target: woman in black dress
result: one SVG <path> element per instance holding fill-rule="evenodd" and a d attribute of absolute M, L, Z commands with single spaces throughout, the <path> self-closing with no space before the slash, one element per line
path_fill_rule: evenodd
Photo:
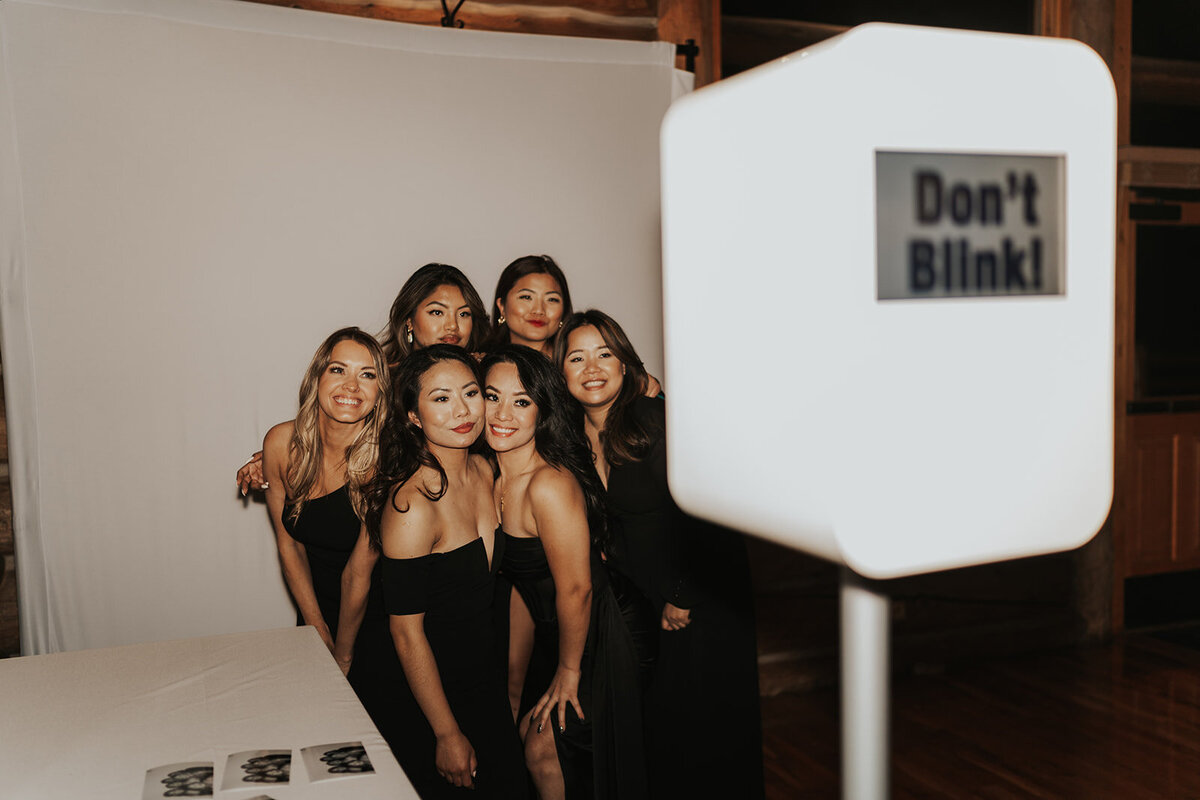
<path fill-rule="evenodd" d="M 298 625 L 312 625 L 332 653 L 358 651 L 362 656 L 352 667 L 348 658 L 338 661 L 382 735 L 391 741 L 392 718 L 387 709 L 389 663 L 395 663 L 379 590 L 367 595 L 351 609 L 341 602 L 343 574 L 360 535 L 366 512 L 365 487 L 374 475 L 378 457 L 379 433 L 387 417 L 389 391 L 388 368 L 381 349 L 373 337 L 356 328 L 344 328 L 329 336 L 316 351 L 301 383 L 297 418 L 270 428 L 263 444 L 263 467 L 270 484 L 265 496 L 285 578 L 298 610 Z"/>
<path fill-rule="evenodd" d="M 396 701 L 403 727 L 398 757 L 420 797 L 522 798 L 527 785 L 519 739 L 512 721 L 496 654 L 492 610 L 493 582 L 503 543 L 496 537 L 497 519 L 492 500 L 493 474 L 487 459 L 469 452 L 483 430 L 483 400 L 473 357 L 459 347 L 435 344 L 406 357 L 396 376 L 396 393 L 381 445 L 380 472 L 371 487 L 368 526 L 373 547 L 382 551 L 384 597 L 391 631 L 404 673 L 396 676 Z"/>
<path fill-rule="evenodd" d="M 591 310 L 570 316 L 556 346 L 556 361 L 563 369 L 570 394 L 584 407 L 584 428 L 595 459 L 595 468 L 606 489 L 611 524 L 607 564 L 631 579 L 659 611 L 659 655 L 647 700 L 647 748 L 653 797 L 763 797 L 763 783 L 756 644 L 748 559 L 742 535 L 686 516 L 672 500 L 667 483 L 664 401 L 644 396 L 647 375 L 641 361 L 619 324 L 602 312 Z"/>
<path fill-rule="evenodd" d="M 542 800 L 569 798 L 645 798 L 646 792 L 637 655 L 599 557 L 603 528 L 601 488 L 591 467 L 587 446 L 571 413 L 572 404 L 560 374 L 544 357 L 526 347 L 508 345 L 488 355 L 484 361 L 487 442 L 496 454 L 499 471 L 495 495 L 505 546 L 501 572 L 511 581 L 534 620 L 534 654 L 549 652 L 556 667 L 535 705 L 520 718 L 519 730 L 525 742 L 526 760 Z"/>
<path fill-rule="evenodd" d="M 489 349 L 511 344 L 526 346 L 552 359 L 556 339 L 565 319 L 572 314 L 571 294 L 566 276 L 553 258 L 547 255 L 527 255 L 516 259 L 505 267 L 498 279 L 493 304 L 495 319 Z M 499 620 L 499 636 L 509 642 L 507 664 L 508 686 L 514 717 L 518 716 L 524 698 L 528 701 L 530 687 L 544 685 L 544 677 L 555 669 L 553 664 L 539 663 L 539 656 L 544 656 L 546 651 L 533 652 L 534 623 L 518 592 L 510 593 L 503 576 L 498 587 L 497 605 L 508 603 L 510 610 L 507 620 Z M 662 390 L 657 380 L 650 375 L 646 391 L 649 396 L 657 396 Z"/>

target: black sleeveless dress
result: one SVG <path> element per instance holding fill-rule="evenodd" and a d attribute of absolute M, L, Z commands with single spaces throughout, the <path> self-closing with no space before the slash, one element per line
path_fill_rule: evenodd
<path fill-rule="evenodd" d="M 681 631 L 659 631 L 659 653 L 654 678 L 647 697 L 647 748 L 653 797 L 736 797 L 751 800 L 764 796 L 756 637 L 749 564 L 743 535 L 688 516 L 673 502 L 667 482 L 665 408 L 660 399 L 639 398 L 634 408 L 635 419 L 651 434 L 651 446 L 642 460 L 610 467 L 607 489 L 610 539 L 608 566 L 627 575 L 654 605 L 659 617 L 666 602 L 691 610 L 691 623 Z"/>
<path fill-rule="evenodd" d="M 522 748 L 511 713 L 507 693 L 497 657 L 492 606 L 495 568 L 500 562 L 503 539 L 498 536 L 490 568 L 484 542 L 480 537 L 451 551 L 406 559 L 382 558 L 384 595 L 388 613 L 398 615 L 424 613 L 424 632 L 435 657 L 443 689 L 457 724 L 474 749 L 478 765 L 473 789 L 455 787 L 437 773 L 435 763 L 436 736 L 410 692 L 402 670 L 396 677 L 399 687 L 397 702 L 403 717 L 403 746 L 396 755 L 418 794 L 425 800 L 433 798 L 528 798 L 528 788 Z"/>
<path fill-rule="evenodd" d="M 340 489 L 306 502 L 297 521 L 291 519 L 292 504 L 284 505 L 283 526 L 295 540 L 304 545 L 318 605 L 331 634 L 336 638 L 340 608 L 342 575 L 359 534 L 361 523 L 354 511 L 347 487 L 343 485 Z M 391 698 L 389 683 L 400 667 L 391 638 L 382 597 L 378 565 L 372 577 L 365 615 L 355 642 L 354 658 L 348 680 L 379 731 L 394 752 L 397 748 L 398 722 Z M 298 617 L 298 625 L 304 625 L 303 617 Z"/>
<path fill-rule="evenodd" d="M 642 678 L 639 672 L 639 656 L 611 586 L 608 573 L 598 557 L 592 555 L 592 612 L 582 660 L 578 697 L 585 719 L 580 720 L 569 703 L 566 707 L 564 732 L 555 727 L 556 711 L 550 717 L 565 782 L 567 800 L 639 800 L 648 797 L 641 703 Z M 497 540 L 505 540 L 501 570 L 525 602 L 535 623 L 533 664 L 557 664 L 559 639 L 555 585 L 541 540 L 535 537 L 514 537 L 497 530 Z M 552 670 L 537 696 L 545 692 L 552 674 Z"/>

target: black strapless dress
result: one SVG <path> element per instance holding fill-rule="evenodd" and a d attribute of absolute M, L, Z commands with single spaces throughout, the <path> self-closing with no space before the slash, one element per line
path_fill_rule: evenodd
<path fill-rule="evenodd" d="M 506 688 L 497 657 L 492 606 L 495 568 L 489 566 L 484 541 L 478 538 L 451 551 L 407 559 L 382 558 L 384 595 L 388 613 L 398 615 L 424 613 L 424 630 L 437 664 L 443 689 L 458 726 L 473 747 L 478 764 L 474 789 L 454 787 L 437 773 L 435 763 L 436 736 L 411 694 L 401 669 L 397 704 L 403 716 L 403 746 L 396 755 L 421 798 L 527 798 L 529 794 L 522 747 L 512 718 Z M 499 565 L 503 542 L 498 536 L 492 564 Z"/>
<path fill-rule="evenodd" d="M 552 725 L 564 778 L 567 799 L 634 800 L 648 797 L 640 695 L 642 682 L 638 654 L 609 581 L 609 575 L 598 557 L 593 556 L 591 618 L 581 666 L 579 698 L 585 719 L 581 721 L 568 703 L 564 732 Z M 535 623 L 534 664 L 557 664 L 559 639 L 555 585 L 541 540 L 534 537 L 514 537 L 497 530 L 497 540 L 505 540 L 501 571 L 523 598 Z M 547 677 L 538 697 L 549 687 Z"/>
<path fill-rule="evenodd" d="M 304 545 L 318 606 L 332 635 L 336 638 L 341 600 L 341 578 L 359 534 L 361 523 L 354 511 L 347 486 L 306 502 L 298 519 L 293 522 L 290 518 L 292 504 L 284 505 L 283 526 L 295 540 Z M 397 748 L 398 722 L 391 698 L 390 684 L 400 665 L 393 645 L 383 604 L 379 566 L 372 576 L 365 615 L 355 642 L 355 652 L 348 680 L 379 731 L 394 752 Z M 299 617 L 298 625 L 306 624 Z"/>

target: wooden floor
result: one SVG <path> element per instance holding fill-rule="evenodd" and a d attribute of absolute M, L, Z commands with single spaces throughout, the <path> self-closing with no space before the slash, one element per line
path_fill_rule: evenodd
<path fill-rule="evenodd" d="M 1128 635 L 1108 646 L 1073 649 L 945 670 L 942 674 L 898 676 L 892 682 L 892 798 L 1114 798 L 1200 798 L 1200 631 L 1180 631 L 1192 644 L 1175 644 L 1147 634 Z M 768 800 L 840 797 L 838 697 L 834 689 L 770 697 L 763 700 L 764 750 Z"/>

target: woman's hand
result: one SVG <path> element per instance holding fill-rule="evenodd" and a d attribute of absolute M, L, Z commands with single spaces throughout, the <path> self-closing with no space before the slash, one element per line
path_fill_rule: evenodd
<path fill-rule="evenodd" d="M 459 787 L 474 788 L 474 778 L 477 767 L 475 751 L 466 737 L 458 730 L 436 739 L 435 760 L 436 769 L 443 778 L 455 786 Z"/>
<path fill-rule="evenodd" d="M 568 702 L 573 706 L 579 719 L 583 721 L 584 717 L 578 698 L 578 690 L 580 678 L 580 670 L 567 667 L 560 664 L 547 691 L 533 709 L 532 718 L 538 720 L 537 730 L 539 734 L 550 717 L 551 712 L 557 708 L 557 723 L 560 733 L 565 729 L 565 709 Z"/>
<path fill-rule="evenodd" d="M 262 451 L 258 451 L 250 457 L 236 473 L 236 482 L 243 497 L 251 487 L 257 490 L 267 490 L 269 485 L 264 478 L 262 463 Z"/>
<path fill-rule="evenodd" d="M 336 645 L 333 650 L 333 654 L 336 661 L 344 676 L 348 676 L 352 664 L 353 658 L 353 653 L 339 653 Z"/>
<path fill-rule="evenodd" d="M 690 610 L 679 608 L 668 602 L 664 606 L 661 623 L 662 630 L 678 631 L 686 627 L 690 624 Z"/>

